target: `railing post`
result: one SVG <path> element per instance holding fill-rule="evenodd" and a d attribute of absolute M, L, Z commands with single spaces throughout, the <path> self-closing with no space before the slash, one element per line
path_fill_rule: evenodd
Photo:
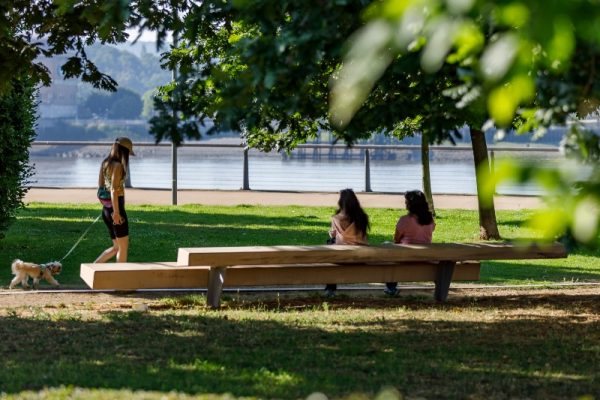
<path fill-rule="evenodd" d="M 249 184 L 249 180 L 248 153 L 248 147 L 244 147 L 243 168 L 243 183 L 242 190 L 250 190 Z"/>
<path fill-rule="evenodd" d="M 172 205 L 177 205 L 178 188 L 177 175 L 177 158 L 178 146 L 174 143 L 172 138 L 171 149 L 172 177 Z M 177 49 L 178 43 L 178 33 L 175 29 L 172 36 L 173 40 L 173 47 Z M 178 71 L 176 66 L 174 66 L 172 72 L 172 79 L 176 84 L 178 77 Z M 177 12 L 175 9 L 174 14 L 174 18 L 177 22 L 178 18 Z M 177 120 L 177 110 L 173 109 L 173 115 Z"/>
<path fill-rule="evenodd" d="M 495 157 L 494 150 L 490 150 L 489 160 L 490 166 L 490 176 L 493 180 L 495 173 Z M 494 195 L 497 195 L 497 187 L 498 186 L 494 185 Z"/>
<path fill-rule="evenodd" d="M 171 146 L 171 153 L 172 175 L 172 205 L 177 205 L 178 186 L 177 173 L 178 172 L 177 163 L 178 149 L 174 142 Z"/>
<path fill-rule="evenodd" d="M 365 192 L 372 192 L 371 186 L 370 171 L 370 154 L 369 149 L 366 149 L 365 152 Z"/>

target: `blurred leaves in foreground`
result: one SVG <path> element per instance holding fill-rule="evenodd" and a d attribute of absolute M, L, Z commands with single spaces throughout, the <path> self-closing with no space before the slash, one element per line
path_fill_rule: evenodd
<path fill-rule="evenodd" d="M 533 162 L 510 160 L 503 160 L 497 163 L 491 178 L 487 183 L 485 189 L 487 197 L 492 196 L 498 183 L 510 181 L 518 183 L 535 182 L 548 194 L 544 197 L 547 208 L 537 211 L 528 222 L 529 226 L 544 233 L 547 240 L 563 239 L 600 247 L 600 167 L 598 160 L 600 151 L 598 135 L 574 125 L 563 140 L 562 149 L 569 160 L 556 167 L 546 166 Z"/>

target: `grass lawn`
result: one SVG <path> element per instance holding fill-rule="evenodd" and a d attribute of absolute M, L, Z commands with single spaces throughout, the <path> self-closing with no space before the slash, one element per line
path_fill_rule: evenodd
<path fill-rule="evenodd" d="M 133 311 L 129 295 L 112 296 L 112 300 L 74 296 L 67 304 L 59 297 L 42 306 L 37 296 L 26 296 L 36 303 L 9 308 L 0 306 L 0 375 L 0 389 L 10 398 L 131 398 L 150 399 L 206 397 L 206 393 L 224 397 L 297 399 L 320 391 L 330 398 L 373 399 L 382 388 L 392 387 L 408 399 L 589 399 L 600 396 L 600 307 L 598 292 L 538 289 L 530 292 L 478 293 L 468 292 L 451 298 L 447 304 L 436 304 L 427 297 L 413 295 L 387 299 L 381 295 L 340 296 L 326 301 L 319 296 L 263 295 L 256 300 L 250 295 L 230 296 L 221 312 L 205 309 L 203 296 L 193 295 L 136 299 L 150 306 L 147 312 Z"/>
<path fill-rule="evenodd" d="M 221 311 L 206 310 L 204 295 L 147 293 L 85 294 L 61 293 L 0 295 L 0 399 L 222 399 L 241 398 L 314 399 L 332 398 L 355 399 L 509 399 L 600 399 L 600 294 L 597 287 L 571 289 L 467 290 L 451 295 L 447 304 L 436 304 L 429 293 L 410 292 L 394 298 L 368 292 L 325 299 L 317 293 L 226 294 Z M 323 244 L 333 207 L 281 207 L 129 206 L 131 225 L 131 261 L 175 261 L 178 247 L 297 244 Z M 1 284 L 5 289 L 11 277 L 8 267 L 13 258 L 43 262 L 63 257 L 100 211 L 96 205 L 33 204 L 21 213 L 0 244 Z M 580 249 L 567 259 L 484 263 L 482 281 L 490 284 L 600 281 L 600 253 Z M 109 243 L 103 224 L 99 221 L 64 263 L 64 273 L 58 278 L 65 287 L 85 287 L 79 276 L 79 263 L 92 261 Z M 435 241 L 474 241 L 478 230 L 476 211 L 438 211 Z M 390 240 L 399 210 L 370 208 L 372 244 Z M 506 239 L 534 237 L 521 226 L 529 211 L 499 212 L 500 231 Z M 134 311 L 140 302 L 148 306 L 148 311 Z"/>
<path fill-rule="evenodd" d="M 323 244 L 327 236 L 329 220 L 334 208 L 325 207 L 273 206 L 267 207 L 257 206 L 220 207 L 187 205 L 183 206 L 127 206 L 131 229 L 129 261 L 176 261 L 178 247 L 309 244 Z M 5 239 L 0 240 L 0 263 L 8 267 L 0 269 L 0 287 L 7 287 L 11 277 L 9 265 L 13 259 L 20 258 L 27 261 L 44 262 L 62 258 L 99 213 L 98 206 L 37 203 L 20 212 L 16 221 L 10 228 Z M 499 284 L 523 284 L 534 283 L 600 281 L 600 251 L 578 250 L 571 253 L 567 259 L 519 261 L 485 262 L 482 268 L 482 283 Z M 86 287 L 79 277 L 79 265 L 84 262 L 92 262 L 110 243 L 105 227 L 100 219 L 91 229 L 85 238 L 63 264 L 63 272 L 58 278 L 64 287 Z M 478 229 L 477 211 L 437 210 L 437 225 L 433 240 L 440 242 L 477 241 Z M 367 209 L 371 219 L 370 243 L 375 244 L 392 239 L 395 224 L 401 212 L 395 209 L 377 209 Z M 530 211 L 497 211 L 500 232 L 505 239 L 535 238 L 535 232 L 527 231 L 522 225 Z"/>

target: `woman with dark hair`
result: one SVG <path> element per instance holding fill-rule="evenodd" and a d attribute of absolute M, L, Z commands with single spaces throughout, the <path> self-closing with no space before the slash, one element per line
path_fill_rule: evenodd
<path fill-rule="evenodd" d="M 116 256 L 116 262 L 127 262 L 129 242 L 129 231 L 128 220 L 125 208 L 125 183 L 129 162 L 129 156 L 134 155 L 132 142 L 129 138 L 123 137 L 118 137 L 112 145 L 109 155 L 102 162 L 99 173 L 98 185 L 110 192 L 110 200 L 99 199 L 103 205 L 102 215 L 104 222 L 108 229 L 113 245 L 102 252 L 94 263 L 104 263 Z"/>
<path fill-rule="evenodd" d="M 428 244 L 432 242 L 432 236 L 435 229 L 435 222 L 424 193 L 418 190 L 414 190 L 405 193 L 405 204 L 408 214 L 401 217 L 397 222 L 394 237 L 394 243 L 399 244 Z M 385 293 L 389 295 L 396 295 L 398 291 L 397 288 L 397 282 L 388 282 L 386 285 Z"/>
<path fill-rule="evenodd" d="M 338 202 L 338 209 L 332 218 L 329 232 L 330 242 L 336 245 L 368 245 L 367 232 L 370 229 L 368 216 L 362 208 L 358 199 L 352 189 L 345 189 L 340 192 L 340 196 Z M 326 296 L 330 297 L 334 295 L 337 288 L 337 284 L 327 284 L 325 290 Z"/>

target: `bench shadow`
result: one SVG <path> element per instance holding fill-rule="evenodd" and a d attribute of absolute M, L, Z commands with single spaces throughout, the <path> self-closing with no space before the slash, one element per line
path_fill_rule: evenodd
<path fill-rule="evenodd" d="M 239 246 L 244 245 L 325 245 L 329 228 L 329 214 L 320 215 L 299 210 L 299 214 L 290 216 L 262 216 L 245 212 L 246 207 L 239 207 L 239 214 L 202 213 L 177 209 L 166 212 L 148 211 L 141 207 L 129 212 L 131 239 L 129 261 L 175 261 L 179 247 Z M 99 214 L 99 210 L 88 207 L 81 209 L 60 209 L 61 219 L 52 219 L 50 230 L 47 220 L 56 216 L 56 208 L 48 208 L 33 214 L 23 210 L 20 214 L 18 224 L 13 224 L 8 237 L 0 241 L 0 263 L 8 266 L 16 256 L 33 261 L 44 262 L 62 257 L 71 247 Z M 90 230 L 68 262 L 72 268 L 64 265 L 62 276 L 65 282 L 77 281 L 79 264 L 93 260 L 76 258 L 82 254 L 98 255 L 110 244 L 104 223 L 100 219 Z M 10 282 L 12 276 L 9 268 L 0 271 L 0 282 Z M 389 239 L 383 235 L 371 235 L 371 243 L 377 244 Z M 62 233 L 52 236 L 52 249 L 48 250 L 49 230 Z M 152 247 L 135 246 L 135 242 L 153 243 Z"/>
<path fill-rule="evenodd" d="M 587 311 L 598 310 L 597 299 L 576 296 L 571 305 L 565 303 L 553 314 L 490 320 L 449 320 L 429 314 L 422 318 L 382 315 L 365 323 L 350 323 L 344 328 L 317 326 L 308 315 L 296 311 L 280 314 L 268 319 L 229 316 L 225 313 L 198 313 L 191 310 L 174 313 L 108 311 L 98 320 L 89 320 L 76 315 L 56 317 L 40 313 L 31 317 L 0 316 L 0 332 L 6 340 L 0 341 L 0 386 L 7 394 L 20 393 L 23 389 L 38 390 L 47 387 L 72 386 L 85 388 L 123 389 L 194 394 L 211 393 L 262 398 L 304 398 L 317 390 L 335 398 L 361 393 L 372 396 L 382 387 L 390 385 L 411 396 L 434 398 L 483 398 L 492 393 L 502 393 L 504 398 L 570 398 L 597 392 L 599 351 L 600 325 L 597 319 L 580 320 L 577 316 Z M 510 308 L 510 299 L 501 299 L 496 302 Z M 40 344 L 34 350 L 29 343 Z"/>

